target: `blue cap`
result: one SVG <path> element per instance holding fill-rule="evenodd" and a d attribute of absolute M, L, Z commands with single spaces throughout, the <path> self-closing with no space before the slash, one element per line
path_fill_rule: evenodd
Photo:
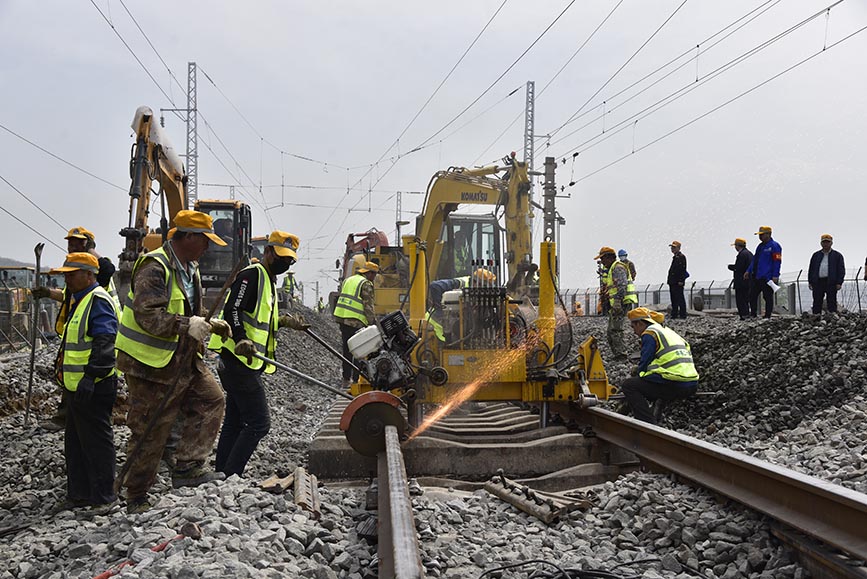
<path fill-rule="evenodd" d="M 618 256 L 621 257 L 626 256 L 628 255 L 626 250 L 624 249 L 620 249 L 618 252 Z"/>

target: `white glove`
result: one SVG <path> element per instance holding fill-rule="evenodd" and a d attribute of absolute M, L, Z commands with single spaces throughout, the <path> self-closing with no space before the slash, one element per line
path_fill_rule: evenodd
<path fill-rule="evenodd" d="M 211 325 L 205 318 L 198 316 L 191 316 L 188 329 L 188 335 L 197 341 L 201 342 L 211 334 Z"/>

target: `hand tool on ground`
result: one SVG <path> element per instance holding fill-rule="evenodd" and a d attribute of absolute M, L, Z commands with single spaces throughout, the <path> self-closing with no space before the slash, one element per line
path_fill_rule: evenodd
<path fill-rule="evenodd" d="M 131 465 L 137 458 L 145 441 L 152 430 L 157 420 L 163 412 L 168 401 L 172 396 L 182 375 L 180 372 L 165 393 L 156 410 L 151 417 L 136 445 L 128 455 L 115 481 L 114 488 L 117 493 L 122 487 Z M 215 313 L 217 308 L 221 306 L 226 292 L 246 261 L 242 259 L 237 262 L 227 278 L 216 299 L 207 314 L 205 319 L 209 321 Z M 186 344 L 183 350 L 175 354 L 185 357 L 195 353 L 198 343 L 191 339 Z"/>
<path fill-rule="evenodd" d="M 36 341 L 38 318 L 38 308 L 39 300 L 31 299 L 31 344 L 31 348 L 29 364 L 29 378 L 26 399 L 26 405 L 24 425 L 28 426 L 31 405 L 33 381 L 34 379 L 35 357 Z M 41 265 L 41 255 L 44 247 L 44 243 L 38 243 L 34 248 L 36 266 L 34 283 L 33 287 L 39 287 L 39 281 Z"/>
<path fill-rule="evenodd" d="M 160 552 L 164 550 L 172 543 L 187 537 L 196 540 L 201 539 L 202 532 L 199 526 L 195 523 L 187 522 L 180 529 L 177 535 L 149 549 L 154 552 Z M 92 579 L 107 579 L 118 574 L 126 567 L 134 566 L 136 564 L 131 560 L 127 560 L 96 576 Z"/>
<path fill-rule="evenodd" d="M 370 379 L 352 360 L 345 357 L 321 337 L 316 334 L 309 328 L 308 328 L 303 331 L 310 336 L 333 354 L 348 364 L 357 372 L 367 380 L 370 381 Z"/>
<path fill-rule="evenodd" d="M 324 383 L 293 368 L 257 353 L 253 356 L 263 361 L 274 366 L 277 368 L 287 372 L 294 376 L 347 399 L 350 400 L 354 400 L 353 397 L 345 392 Z"/>

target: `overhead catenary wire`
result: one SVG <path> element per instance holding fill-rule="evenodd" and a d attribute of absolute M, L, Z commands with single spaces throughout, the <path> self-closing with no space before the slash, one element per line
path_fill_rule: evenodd
<path fill-rule="evenodd" d="M 844 42 L 867 30 L 867 26 L 860 28 L 841 39 L 821 49 L 783 70 L 700 115 L 699 115 L 651 141 L 587 174 L 573 181 L 569 186 L 573 186 L 607 169 L 640 151 L 645 149 L 659 142 L 723 108 L 804 64 Z"/>
<path fill-rule="evenodd" d="M 492 89 L 507 73 L 511 71 L 536 44 L 541 40 L 572 6 L 576 0 L 571 0 L 563 9 L 546 27 L 535 39 L 487 88 L 459 113 L 424 141 L 417 146 L 414 150 L 425 145 L 441 133 L 463 115 Z M 351 211 L 360 204 L 361 200 L 358 200 L 349 210 L 334 235 L 326 246 L 331 244 L 335 238 L 339 235 L 340 229 Z M 389 173 L 396 163 L 396 161 L 383 172 L 371 186 L 374 187 Z M 316 233 L 318 234 L 325 223 Z"/>
<path fill-rule="evenodd" d="M 59 156 L 2 124 L 0 124 L 0 128 L 6 131 L 10 134 L 57 160 L 67 165 L 80 172 L 119 190 L 127 192 L 127 188 L 122 187 L 107 180 Z"/>
<path fill-rule="evenodd" d="M 808 17 L 723 64 L 696 81 L 691 81 L 639 111 L 603 131 L 592 136 L 576 147 L 557 157 L 562 157 L 571 153 L 573 158 L 586 151 L 591 149 L 626 129 L 634 127 L 636 123 L 646 118 L 735 67 L 782 39 L 798 30 L 810 22 L 820 17 L 845 0 L 839 0 Z"/>
<path fill-rule="evenodd" d="M 11 217 L 19 223 L 37 235 L 41 239 L 46 240 L 61 251 L 65 256 L 67 249 L 62 247 L 52 240 L 50 236 L 47 236 L 40 232 L 6 208 L 0 205 L 0 211 L 2 211 Z"/>
<path fill-rule="evenodd" d="M 542 95 L 590 41 L 610 18 L 621 4 L 624 0 L 619 0 L 611 10 L 605 17 L 579 46 L 560 68 L 538 93 L 534 97 L 538 100 Z M 473 162 L 474 165 L 478 163 L 479 159 L 483 158 L 491 148 L 493 148 L 524 114 L 523 108 L 498 136 L 485 149 Z"/>
<path fill-rule="evenodd" d="M 4 177 L 0 174 L 0 179 L 4 182 L 11 188 L 15 191 L 23 198 L 54 223 L 63 231 L 67 231 L 67 228 L 56 220 L 54 217 L 49 214 L 35 203 L 17 187 Z"/>
<path fill-rule="evenodd" d="M 736 25 L 732 30 L 716 41 L 703 49 L 702 54 L 705 54 L 763 14 L 778 4 L 782 0 L 767 0 L 766 2 L 723 28 L 704 40 L 693 46 L 623 89 L 605 99 L 606 104 L 686 56 L 691 55 L 693 56 L 654 81 L 605 111 L 589 120 L 585 124 L 555 140 L 546 143 L 546 149 L 563 141 L 591 125 L 603 117 L 612 113 L 629 102 L 633 100 L 694 61 L 698 61 L 697 48 L 702 47 L 711 40 Z M 599 107 L 593 107 L 575 117 L 572 122 L 584 117 Z M 545 151 L 540 152 L 537 156 L 549 154 Z M 608 127 L 605 132 L 610 132 L 613 127 Z M 683 88 L 692 86 L 691 82 Z M 698 76 L 695 82 L 700 82 Z"/>
<path fill-rule="evenodd" d="M 585 102 L 578 110 L 569 117 L 566 122 L 550 133 L 552 136 L 556 134 L 589 104 L 604 88 L 610 84 L 625 67 L 629 64 L 674 17 L 687 2 L 689 0 L 683 0 L 666 19 L 614 73 Z"/>

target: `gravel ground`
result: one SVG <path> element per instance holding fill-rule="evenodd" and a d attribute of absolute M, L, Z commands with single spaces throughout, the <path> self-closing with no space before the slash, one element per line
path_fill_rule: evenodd
<path fill-rule="evenodd" d="M 332 395 L 279 372 L 267 378 L 272 412 L 272 431 L 260 444 L 246 476 L 191 489 L 171 490 L 164 471 L 154 492 L 159 504 L 146 514 L 128 516 L 122 508 L 95 518 L 56 509 L 65 492 L 61 434 L 24 426 L 18 404 L 27 384 L 27 358 L 0 359 L 0 407 L 7 416 L 0 419 L 4 434 L 0 449 L 6 461 L 0 475 L 0 528 L 16 523 L 30 526 L 26 531 L 0 538 L 1 578 L 90 577 L 129 557 L 139 563 L 121 574 L 126 577 L 297 577 L 365 579 L 376 576 L 375 549 L 359 536 L 355 527 L 367 519 L 361 488 L 321 488 L 323 519 L 314 522 L 297 510 L 291 498 L 262 493 L 252 483 L 305 462 L 305 453 L 332 400 Z M 766 522 L 754 514 L 663 476 L 635 473 L 596 488 L 597 505 L 548 528 L 485 492 L 465 493 L 432 488 L 414 499 L 425 565 L 430 577 L 477 577 L 486 569 L 530 559 L 542 559 L 564 567 L 607 569 L 629 562 L 616 572 L 643 577 L 691 577 L 688 567 L 700 568 L 705 577 L 804 577 L 808 576 L 769 536 Z M 859 347 L 864 335 L 864 319 L 826 320 L 809 318 L 742 324 L 705 317 L 694 317 L 674 327 L 692 342 L 703 378 L 702 389 L 725 392 L 711 401 L 690 401 L 668 411 L 669 425 L 706 439 L 864 490 L 865 449 L 857 425 L 867 417 L 863 365 Z M 339 383 L 339 362 L 302 333 L 281 331 L 278 359 L 330 384 Z M 45 417 L 53 408 L 50 368 L 54 348 L 48 347 L 38 354 L 36 391 L 41 393 L 37 414 Z M 172 537 L 184 521 L 199 522 L 205 534 L 201 540 L 182 539 L 157 555 L 146 548 Z M 604 319 L 584 318 L 573 320 L 576 338 L 595 334 L 606 357 Z M 304 311 L 316 330 L 335 345 L 339 342 L 337 328 L 328 317 Z M 121 462 L 128 432 L 125 426 L 114 428 Z M 614 383 L 629 374 L 629 363 L 608 368 Z M 528 577 L 532 566 L 493 576 Z M 833 343 L 839 355 L 823 358 L 821 345 Z M 813 387 L 820 400 L 803 400 L 803 388 Z M 801 415 L 780 416 L 783 406 L 799 409 Z M 805 380 L 779 382 L 781 376 L 805 375 Z M 768 341 L 772 351 L 766 355 L 753 350 Z M 780 354 L 791 349 L 798 352 L 791 360 Z M 634 352 L 638 341 L 626 336 Z"/>

